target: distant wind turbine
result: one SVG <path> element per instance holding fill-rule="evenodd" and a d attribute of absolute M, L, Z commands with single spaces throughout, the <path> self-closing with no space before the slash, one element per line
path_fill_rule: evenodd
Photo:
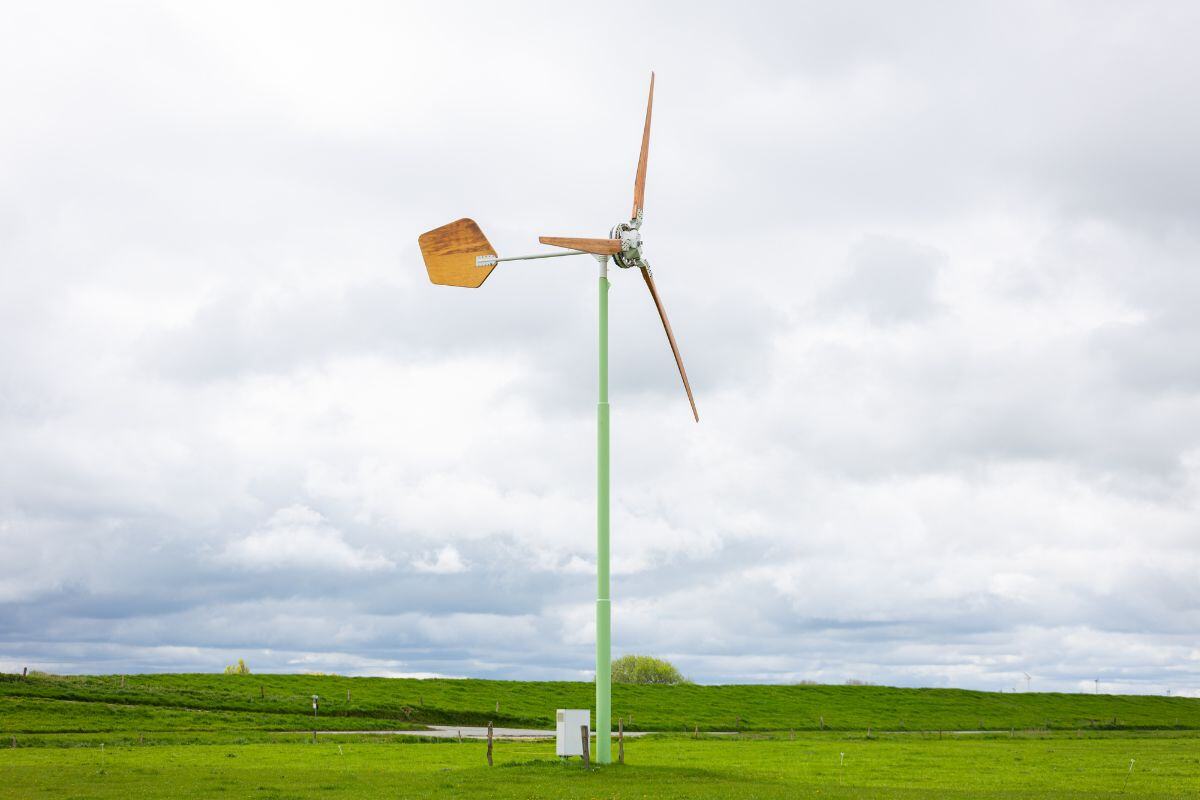
<path fill-rule="evenodd" d="M 1027 672 L 1023 672 L 1024 676 L 1026 680 L 1026 689 L 1027 693 L 1030 689 L 1031 677 Z"/>

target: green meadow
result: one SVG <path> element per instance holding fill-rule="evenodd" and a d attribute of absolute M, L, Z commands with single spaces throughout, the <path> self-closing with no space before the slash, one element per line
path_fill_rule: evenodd
<path fill-rule="evenodd" d="M 625 741 L 625 763 L 587 769 L 578 761 L 556 760 L 553 741 L 496 741 L 493 767 L 486 764 L 486 743 L 354 733 L 374 729 L 420 729 L 426 724 L 496 724 L 551 727 L 555 707 L 588 707 L 592 688 L 583 683 L 526 683 L 468 680 L 404 680 L 303 675 L 137 675 L 62 677 L 0 677 L 0 798 L 244 797 L 249 798 L 779 798 L 810 797 L 857 798 L 1200 797 L 1200 699 L 1131 696 L 993 693 L 858 686 L 614 686 L 614 715 L 632 720 L 628 727 L 666 732 Z M 318 729 L 351 732 L 312 736 L 311 696 L 323 697 Z"/>
<path fill-rule="evenodd" d="M 229 726 L 269 730 L 311 729 L 311 694 L 321 696 L 320 727 L 345 730 L 400 728 L 407 724 L 454 724 L 552 728 L 555 708 L 590 708 L 594 698 L 590 682 L 522 682 L 477 680 L 357 678 L 321 675 L 235 675 L 165 674 L 121 676 L 0 676 L 0 703 L 6 714 L 22 700 L 27 707 L 17 712 L 28 726 L 12 730 L 74 731 L 127 730 L 147 725 L 217 727 L 228 717 Z M 1045 693 L 999 693 L 946 689 L 908 689 L 887 687 L 806 685 L 642 686 L 617 684 L 613 688 L 613 716 L 634 731 L 841 731 L 890 730 L 901 731 L 1046 729 L 1053 730 L 1200 730 L 1200 700 L 1176 697 Z M 30 716 L 27 704 L 33 700 L 54 701 Z M 158 717 L 169 710 L 191 716 L 193 722 Z M 84 709 L 57 701 L 98 704 Z"/>

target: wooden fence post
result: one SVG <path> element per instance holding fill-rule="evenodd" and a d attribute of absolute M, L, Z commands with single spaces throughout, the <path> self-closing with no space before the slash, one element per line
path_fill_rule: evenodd
<path fill-rule="evenodd" d="M 487 732 L 487 762 L 490 768 L 493 764 L 493 725 L 492 721 L 489 721 Z"/>
<path fill-rule="evenodd" d="M 346 695 L 347 699 L 346 700 L 347 704 L 351 704 L 351 690 L 347 689 Z"/>
<path fill-rule="evenodd" d="M 590 747 L 589 726 L 585 724 L 581 726 L 582 748 L 582 757 L 585 768 L 590 767 Z"/>
<path fill-rule="evenodd" d="M 623 731 L 623 718 L 619 718 L 618 723 L 618 763 L 623 764 L 624 760 Z"/>

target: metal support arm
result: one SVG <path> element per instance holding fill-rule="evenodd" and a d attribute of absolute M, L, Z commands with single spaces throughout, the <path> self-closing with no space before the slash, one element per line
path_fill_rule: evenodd
<path fill-rule="evenodd" d="M 581 251 L 568 250 L 566 251 L 536 254 L 508 257 L 486 256 L 480 256 L 476 257 L 476 267 L 484 267 L 493 266 L 500 262 L 539 259 L 588 254 Z"/>

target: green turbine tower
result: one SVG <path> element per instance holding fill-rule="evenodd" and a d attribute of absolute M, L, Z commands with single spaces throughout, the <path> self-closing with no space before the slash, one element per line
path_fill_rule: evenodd
<path fill-rule="evenodd" d="M 611 764 L 611 610 L 610 577 L 610 411 L 608 392 L 608 267 L 610 258 L 618 267 L 639 269 L 661 320 L 696 422 L 700 419 L 679 350 L 643 249 L 641 231 L 655 78 L 652 72 L 642 140 L 635 180 L 633 205 L 630 220 L 613 226 L 608 238 L 539 237 L 539 242 L 562 250 L 523 256 L 499 257 L 475 221 L 464 218 L 422 234 L 418 240 L 430 279 L 434 284 L 472 288 L 479 288 L 499 262 L 590 254 L 599 262 L 597 454 L 597 583 L 596 620 L 596 761 Z"/>

